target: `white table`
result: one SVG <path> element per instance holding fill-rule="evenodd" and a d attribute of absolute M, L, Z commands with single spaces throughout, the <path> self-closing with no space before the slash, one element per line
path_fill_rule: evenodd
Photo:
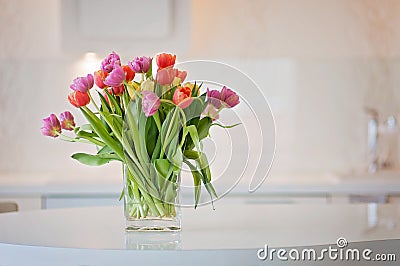
<path fill-rule="evenodd" d="M 340 237 L 345 237 L 348 242 L 388 239 L 400 239 L 400 205 L 379 205 L 351 204 L 341 205 L 301 205 L 243 204 L 223 200 L 216 203 L 216 210 L 212 210 L 211 206 L 205 206 L 194 210 L 190 208 L 182 210 L 183 228 L 180 234 L 150 233 L 148 238 L 145 232 L 126 234 L 123 229 L 124 223 L 122 208 L 116 207 L 105 207 L 47 210 L 0 214 L 0 265 L 11 265 L 14 260 L 19 265 L 46 257 L 39 265 L 90 265 L 125 265 L 129 261 L 147 261 L 152 263 L 163 262 L 165 266 L 177 261 L 195 264 L 202 260 L 237 262 L 229 265 L 240 265 L 244 262 L 252 261 L 253 265 L 258 265 L 255 251 L 266 244 L 271 247 L 287 247 L 332 244 Z M 136 249 L 174 249 L 176 250 L 131 250 Z M 60 256 L 69 259 L 65 261 L 60 260 Z M 112 264 L 104 263 L 110 259 Z M 57 260 L 59 264 L 51 264 Z"/>

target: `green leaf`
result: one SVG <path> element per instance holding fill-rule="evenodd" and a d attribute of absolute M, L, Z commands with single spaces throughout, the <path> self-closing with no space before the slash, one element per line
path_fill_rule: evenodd
<path fill-rule="evenodd" d="M 197 128 L 193 125 L 189 125 L 191 126 L 186 127 L 193 142 L 198 152 L 202 152 L 200 151 L 202 150 L 200 141 L 199 136 L 197 130 Z"/>
<path fill-rule="evenodd" d="M 202 172 L 203 176 L 207 179 L 208 182 L 211 182 L 211 172 L 210 170 L 208 161 L 206 156 L 205 153 L 201 153 L 199 158 L 195 160 L 198 166 Z"/>
<path fill-rule="evenodd" d="M 199 136 L 200 141 L 209 135 L 209 130 L 212 124 L 212 119 L 209 117 L 205 117 L 201 119 L 198 124 L 197 129 Z"/>
<path fill-rule="evenodd" d="M 186 108 L 183 110 L 187 119 L 185 122 L 189 121 L 195 118 L 199 118 L 204 110 L 205 108 L 205 96 L 201 96 L 199 97 L 195 97 L 193 98 L 193 102 Z"/>
<path fill-rule="evenodd" d="M 106 88 L 105 92 L 108 97 L 108 98 L 112 104 L 115 110 L 115 114 L 116 114 L 122 117 L 123 113 L 119 103 L 118 102 L 115 97 L 115 95 L 109 93 L 109 92 Z"/>
<path fill-rule="evenodd" d="M 82 107 L 81 110 L 86 119 L 87 119 L 92 126 L 97 135 L 101 138 L 104 143 L 108 145 L 111 149 L 113 149 L 116 154 L 122 159 L 124 158 L 124 154 L 122 149 L 121 149 L 120 145 L 118 145 L 116 140 L 111 137 L 109 133 L 104 126 L 101 120 L 92 112 L 86 107 Z"/>
<path fill-rule="evenodd" d="M 111 108 L 109 104 L 106 100 L 104 96 L 99 92 L 98 93 L 101 103 L 101 109 L 106 112 L 110 112 L 109 113 L 111 112 Z"/>
<path fill-rule="evenodd" d="M 158 159 L 154 161 L 154 165 L 159 175 L 160 174 L 164 179 L 168 179 L 168 178 L 172 172 L 172 168 L 170 163 L 169 160 L 165 159 Z"/>
<path fill-rule="evenodd" d="M 76 135 L 80 137 L 97 137 L 97 134 L 93 133 L 91 133 L 84 131 L 81 130 L 77 132 Z"/>
<path fill-rule="evenodd" d="M 198 159 L 200 155 L 199 154 L 197 151 L 189 150 L 185 150 L 183 153 L 183 154 L 186 158 L 194 160 Z"/>
<path fill-rule="evenodd" d="M 80 126 L 80 131 L 93 131 L 93 127 L 89 124 L 84 124 Z"/>
<path fill-rule="evenodd" d="M 109 146 L 105 146 L 101 148 L 97 153 L 98 154 L 112 153 L 113 151 Z"/>
<path fill-rule="evenodd" d="M 76 160 L 83 164 L 91 166 L 98 166 L 106 164 L 113 160 L 119 160 L 119 158 L 114 154 L 108 154 L 94 155 L 83 153 L 76 153 L 71 156 L 71 157 Z"/>
<path fill-rule="evenodd" d="M 187 161 L 184 162 L 189 166 L 189 167 L 191 171 L 194 183 L 195 204 L 195 207 L 196 209 L 200 198 L 201 190 L 201 180 L 203 179 L 202 174 L 198 171 L 194 165 Z"/>
<path fill-rule="evenodd" d="M 158 130 L 154 119 L 149 118 L 151 119 L 147 119 L 146 126 L 145 134 L 146 138 L 146 146 L 149 157 L 152 157 L 153 152 L 155 148 L 158 136 Z"/>

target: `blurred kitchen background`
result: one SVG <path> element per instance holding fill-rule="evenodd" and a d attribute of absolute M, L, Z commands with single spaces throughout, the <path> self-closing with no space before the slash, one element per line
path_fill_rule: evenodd
<path fill-rule="evenodd" d="M 153 55 L 162 51 L 176 53 L 179 61 L 198 59 L 210 59 L 228 63 L 244 71 L 259 85 L 269 102 L 275 117 L 277 150 L 270 176 L 257 194 L 275 198 L 273 202 L 315 202 L 322 203 L 360 201 L 386 202 L 400 199 L 399 149 L 400 79 L 400 0 L 342 0 L 332 1 L 310 0 L 168 0 L 158 1 L 120 0 L 116 1 L 94 0 L 0 0 L 0 196 L 5 201 L 16 201 L 21 209 L 90 205 L 114 202 L 122 182 L 120 165 L 93 168 L 82 166 L 68 157 L 76 151 L 91 151 L 90 147 L 60 142 L 41 135 L 42 118 L 52 112 L 59 113 L 66 110 L 73 110 L 79 122 L 82 118 L 66 99 L 71 79 L 97 69 L 101 59 L 114 49 L 125 62 L 141 55 Z M 245 189 L 239 190 L 238 194 L 248 195 Z"/>

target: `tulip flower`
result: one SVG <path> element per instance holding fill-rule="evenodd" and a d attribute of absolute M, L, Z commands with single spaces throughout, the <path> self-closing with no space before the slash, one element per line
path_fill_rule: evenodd
<path fill-rule="evenodd" d="M 152 58 L 144 56 L 140 57 L 137 57 L 132 61 L 128 63 L 129 65 L 135 73 L 147 73 L 150 68 Z"/>
<path fill-rule="evenodd" d="M 178 87 L 175 91 L 172 99 L 175 104 L 183 109 L 187 108 L 191 103 L 192 103 L 193 99 L 191 96 L 191 89 L 188 87 Z"/>
<path fill-rule="evenodd" d="M 125 89 L 124 85 L 119 85 L 121 86 L 109 88 L 108 91 L 111 92 L 109 93 L 117 96 L 121 96 L 123 93 Z"/>
<path fill-rule="evenodd" d="M 159 53 L 156 57 L 156 62 L 159 70 L 165 68 L 171 67 L 172 68 L 174 66 L 176 58 L 176 55 L 175 55 L 164 53 L 160 54 Z"/>
<path fill-rule="evenodd" d="M 158 71 L 157 74 L 156 78 L 158 83 L 161 85 L 170 85 L 173 81 L 175 77 L 175 70 L 171 68 L 163 68 Z"/>
<path fill-rule="evenodd" d="M 221 93 L 217 90 L 209 90 L 207 87 L 207 96 L 208 102 L 214 106 L 214 107 L 218 109 L 221 108 Z"/>
<path fill-rule="evenodd" d="M 239 104 L 239 96 L 234 92 L 225 86 L 224 86 L 221 91 L 221 99 L 229 109 Z"/>
<path fill-rule="evenodd" d="M 93 87 L 94 81 L 93 75 L 89 74 L 85 77 L 79 77 L 75 78 L 70 86 L 71 89 L 75 91 L 79 91 L 80 92 L 85 93 L 90 89 Z"/>
<path fill-rule="evenodd" d="M 104 84 L 111 87 L 117 87 L 121 85 L 125 79 L 126 78 L 125 75 L 124 69 L 120 66 L 119 65 L 115 65 L 114 69 L 113 69 L 104 81 Z"/>
<path fill-rule="evenodd" d="M 109 73 L 114 69 L 115 65 L 117 65 L 121 66 L 120 60 L 120 56 L 114 52 L 113 52 L 107 56 L 101 63 L 101 70 L 105 71 L 105 72 Z"/>
<path fill-rule="evenodd" d="M 97 86 L 102 89 L 106 87 L 106 85 L 104 83 L 105 78 L 108 76 L 108 73 L 102 70 L 97 70 L 99 71 L 94 72 L 94 81 Z"/>
<path fill-rule="evenodd" d="M 143 81 L 141 85 L 140 86 L 141 90 L 144 91 L 154 91 L 154 81 L 153 81 L 149 79 L 148 79 L 144 81 Z"/>
<path fill-rule="evenodd" d="M 66 112 L 61 113 L 59 119 L 61 124 L 61 128 L 65 130 L 69 130 L 70 131 L 74 129 L 75 125 L 73 114 L 68 111 L 64 111 Z"/>
<path fill-rule="evenodd" d="M 185 71 L 180 71 L 177 69 L 173 70 L 175 71 L 175 77 L 179 78 L 182 84 L 183 81 L 184 83 L 184 79 L 185 80 L 187 76 L 187 72 Z"/>
<path fill-rule="evenodd" d="M 128 82 L 133 80 L 135 76 L 135 72 L 127 65 L 123 65 L 125 66 L 122 66 L 123 71 L 124 69 L 125 75 L 125 80 Z"/>
<path fill-rule="evenodd" d="M 207 89 L 207 96 L 209 103 L 213 105 L 217 109 L 221 108 L 221 104 L 224 107 L 231 108 L 239 104 L 239 96 L 234 92 L 225 86 L 224 85 L 221 91 Z"/>
<path fill-rule="evenodd" d="M 61 132 L 61 126 L 60 122 L 55 114 L 52 114 L 48 117 L 43 119 L 43 126 L 41 129 L 42 134 L 46 136 L 55 137 L 53 138 L 58 137 Z"/>
<path fill-rule="evenodd" d="M 154 115 L 154 114 L 158 109 L 161 103 L 159 98 L 154 92 L 148 91 L 143 91 L 142 94 L 143 95 L 142 102 L 142 110 L 147 117 Z"/>
<path fill-rule="evenodd" d="M 77 108 L 85 106 L 90 102 L 90 98 L 88 94 L 89 93 L 83 93 L 78 91 L 74 91 L 68 95 L 68 99 L 71 104 Z"/>

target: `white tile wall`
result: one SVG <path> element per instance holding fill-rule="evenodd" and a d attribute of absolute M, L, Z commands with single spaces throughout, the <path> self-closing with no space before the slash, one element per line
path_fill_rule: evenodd
<path fill-rule="evenodd" d="M 194 0 L 191 6 L 189 23 L 191 28 L 188 51 L 176 51 L 181 61 L 190 59 L 209 58 L 226 62 L 240 68 L 258 83 L 269 100 L 275 115 L 277 131 L 277 153 L 273 170 L 277 172 L 308 172 L 346 171 L 350 169 L 363 167 L 366 147 L 366 117 L 363 112 L 364 105 L 374 106 L 384 114 L 399 113 L 400 97 L 397 86 L 399 80 L 400 30 L 396 26 L 400 21 L 400 2 L 387 0 L 379 1 L 318 1 L 314 0 L 288 1 L 206 1 Z M 50 113 L 73 109 L 66 100 L 70 81 L 77 75 L 82 75 L 78 63 L 85 50 L 78 56 L 63 52 L 60 13 L 60 1 L 48 0 L 32 1 L 26 0 L 0 1 L 0 172 L 57 172 L 82 167 L 67 157 L 74 152 L 88 150 L 86 146 L 63 143 L 42 137 L 40 133 L 41 119 Z M 140 50 L 132 51 L 128 49 L 120 52 L 131 57 L 140 55 Z M 104 176 L 104 168 L 92 170 Z M 98 18 L 101 25 L 102 18 L 112 14 L 104 14 Z M 158 50 L 164 51 L 161 41 Z M 78 120 L 82 121 L 80 115 L 75 111 Z M 110 51 L 101 51 L 101 57 Z"/>

